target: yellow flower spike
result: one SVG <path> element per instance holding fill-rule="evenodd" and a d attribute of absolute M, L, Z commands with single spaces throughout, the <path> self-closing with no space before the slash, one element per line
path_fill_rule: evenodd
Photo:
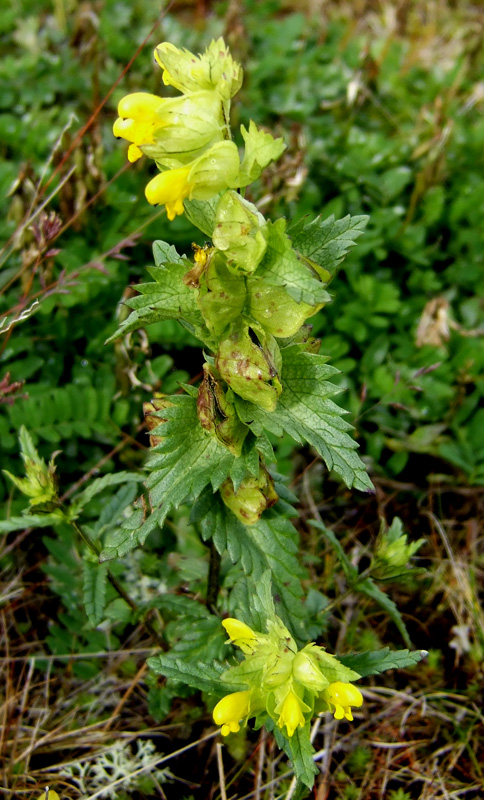
<path fill-rule="evenodd" d="M 288 736 L 292 737 L 297 727 L 303 727 L 306 721 L 302 712 L 302 705 L 307 709 L 309 708 L 304 703 L 303 704 L 291 688 L 283 701 L 277 725 L 281 729 L 286 726 Z"/>
<path fill-rule="evenodd" d="M 234 618 L 229 618 L 222 621 L 222 625 L 225 629 L 232 643 L 237 646 L 246 654 L 253 654 L 255 651 L 260 637 L 246 624 Z"/>
<path fill-rule="evenodd" d="M 357 687 L 350 683 L 346 683 L 338 681 L 333 683 L 323 692 L 323 696 L 330 707 L 330 711 L 334 714 L 334 718 L 339 720 L 345 718 L 350 721 L 353 721 L 353 717 L 351 707 L 360 707 L 363 703 L 363 696 Z"/>
<path fill-rule="evenodd" d="M 174 221 L 176 216 L 184 213 L 183 201 L 188 197 L 192 188 L 192 184 L 187 180 L 192 166 L 188 166 L 166 171 L 159 174 L 148 183 L 145 189 L 145 194 L 146 198 L 151 205 L 165 205 L 169 221 Z"/>
<path fill-rule="evenodd" d="M 216 724 L 222 726 L 221 732 L 224 737 L 229 734 L 240 730 L 240 721 L 248 717 L 250 709 L 251 690 L 246 690 L 233 693 L 226 696 L 218 702 L 213 711 L 213 719 Z"/>

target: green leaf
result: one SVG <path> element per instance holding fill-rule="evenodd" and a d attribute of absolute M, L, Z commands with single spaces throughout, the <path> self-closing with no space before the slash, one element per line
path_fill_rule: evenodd
<path fill-rule="evenodd" d="M 216 662 L 207 663 L 197 660 L 183 659 L 171 653 L 148 658 L 147 662 L 150 669 L 167 677 L 186 684 L 191 687 L 211 694 L 222 695 L 226 692 L 226 687 L 221 683 L 219 675 L 227 668 Z"/>
<path fill-rule="evenodd" d="M 310 305 L 315 306 L 329 302 L 331 298 L 315 272 L 299 259 L 296 253 L 292 248 L 290 240 L 285 232 L 286 222 L 283 218 L 274 223 L 267 221 L 268 242 L 266 252 L 254 275 L 271 285 L 284 287 L 290 296 L 297 302 L 304 302 Z"/>
<path fill-rule="evenodd" d="M 95 627 L 101 622 L 104 617 L 106 598 L 107 574 L 107 566 L 103 564 L 84 562 L 83 567 L 83 600 L 88 618 L 91 625 Z"/>
<path fill-rule="evenodd" d="M 241 186 L 245 186 L 251 183 L 258 178 L 264 168 L 271 162 L 279 158 L 286 147 L 282 138 L 274 139 L 271 134 L 259 130 L 254 122 L 250 120 L 248 131 L 243 124 L 241 127 L 241 131 L 245 144 L 245 151 L 240 170 Z"/>
<path fill-rule="evenodd" d="M 123 556 L 138 545 L 143 544 L 150 532 L 158 526 L 162 526 L 169 512 L 185 501 L 196 499 L 206 486 L 210 486 L 213 493 L 230 474 L 235 461 L 234 455 L 201 427 L 197 414 L 197 397 L 183 395 L 170 397 L 171 406 L 162 411 L 164 421 L 151 432 L 163 436 L 162 442 L 155 447 L 147 464 L 150 474 L 146 481 L 150 494 L 151 513 L 147 519 L 140 508 L 110 537 L 101 555 L 101 561 Z"/>
<path fill-rule="evenodd" d="M 421 650 L 409 651 L 408 649 L 392 651 L 387 647 L 379 650 L 338 656 L 340 662 L 359 673 L 361 677 L 366 677 L 371 675 L 378 674 L 390 669 L 401 669 L 414 666 L 427 656 L 427 651 Z"/>
<path fill-rule="evenodd" d="M 354 583 L 354 588 L 358 591 L 373 599 L 385 610 L 400 632 L 405 643 L 409 647 L 411 647 L 411 641 L 403 619 L 394 601 L 385 593 L 379 589 L 371 578 L 365 578 Z"/>
<path fill-rule="evenodd" d="M 384 520 L 382 520 L 373 558 L 369 568 L 370 577 L 379 581 L 395 581 L 404 582 L 419 575 L 425 573 L 425 569 L 405 566 L 426 540 L 422 538 L 414 542 L 408 543 L 408 536 L 404 533 L 402 521 L 396 516 L 388 529 Z"/>
<path fill-rule="evenodd" d="M 292 737 L 287 738 L 276 726 L 273 731 L 278 745 L 286 754 L 289 758 L 294 771 L 295 776 L 299 782 L 311 789 L 314 783 L 314 776 L 319 773 L 314 761 L 315 751 L 310 740 L 310 721 L 302 728 L 297 727 Z"/>
<path fill-rule="evenodd" d="M 329 274 L 328 280 L 334 277 L 341 263 L 349 249 L 355 245 L 355 241 L 363 232 L 369 218 L 368 216 L 347 216 L 336 221 L 332 214 L 328 219 L 323 220 L 319 216 L 310 223 L 303 218 L 290 228 L 288 232 L 292 240 L 292 245 L 299 253 L 324 270 Z M 321 277 L 326 277 L 320 273 Z"/>
<path fill-rule="evenodd" d="M 185 264 L 183 257 L 179 255 L 179 254 L 174 246 L 161 240 L 155 240 L 152 247 L 154 260 L 157 267 L 162 266 L 168 263 L 173 264 Z"/>
<path fill-rule="evenodd" d="M 273 508 L 264 512 L 260 520 L 255 525 L 245 526 L 226 507 L 218 496 L 210 499 L 205 495 L 199 507 L 199 524 L 204 540 L 212 539 L 220 555 L 227 551 L 233 563 L 240 563 L 246 575 L 251 576 L 255 581 L 259 581 L 268 569 L 271 575 L 278 613 L 296 638 L 303 640 L 306 636 L 304 627 L 305 611 L 301 601 L 302 591 L 300 580 L 306 573 L 299 564 L 297 556 L 299 535 L 293 525 L 284 516 L 284 507 L 279 503 Z"/>
<path fill-rule="evenodd" d="M 144 476 L 138 474 L 125 471 L 115 473 L 110 473 L 98 478 L 91 480 L 87 487 L 73 498 L 73 505 L 77 513 L 80 513 L 92 498 L 109 487 L 132 482 L 141 482 Z"/>
<path fill-rule="evenodd" d="M 197 200 L 184 200 L 184 206 L 186 215 L 190 222 L 202 232 L 211 239 L 215 226 L 215 220 L 216 210 L 221 196 L 220 194 L 215 197 L 207 201 Z"/>
<path fill-rule="evenodd" d="M 166 421 L 152 431 L 163 436 L 163 441 L 154 448 L 147 465 L 151 473 L 146 482 L 149 489 L 152 507 L 157 509 L 162 503 L 165 510 L 164 517 L 170 508 L 176 508 L 189 497 L 195 500 L 207 485 L 211 485 L 213 491 L 217 490 L 223 481 L 228 477 L 235 458 L 228 449 L 201 427 L 197 414 L 196 398 L 185 396 L 174 396 L 169 399 L 172 406 L 163 410 L 163 417 Z"/>
<path fill-rule="evenodd" d="M 119 525 L 120 516 L 123 515 L 123 521 L 125 516 L 124 513 L 126 508 L 133 503 L 137 494 L 137 484 L 131 481 L 122 485 L 120 489 L 112 496 L 105 499 L 103 503 L 101 512 L 96 522 L 90 526 L 88 531 L 92 539 L 98 539 L 101 535 Z M 83 527 L 87 530 L 86 522 Z"/>
<path fill-rule="evenodd" d="M 358 444 L 346 433 L 353 427 L 341 418 L 346 413 L 329 398 L 341 390 L 326 379 L 339 371 L 326 363 L 326 357 L 303 351 L 297 344 L 281 350 L 283 362 L 281 377 L 283 389 L 275 413 L 269 413 L 252 403 L 237 398 L 236 405 L 240 418 L 252 427 L 256 435 L 264 429 L 278 436 L 286 432 L 299 443 L 307 442 L 314 447 L 324 460 L 328 468 L 338 473 L 349 488 L 353 487 L 362 491 L 375 491 L 364 466 L 356 451 Z"/>
<path fill-rule="evenodd" d="M 147 519 L 144 509 L 137 507 L 129 518 L 123 521 L 122 525 L 106 537 L 106 545 L 99 557 L 100 563 L 115 558 L 121 558 L 136 547 L 143 544 L 149 534 L 157 527 L 162 525 L 166 515 L 167 510 L 163 508 L 159 508 L 152 512 Z M 138 505 L 143 502 L 141 498 L 134 505 Z"/>
<path fill-rule="evenodd" d="M 203 322 L 203 318 L 197 305 L 197 293 L 183 282 L 183 278 L 192 265 L 187 261 L 181 261 L 148 268 L 149 274 L 154 278 L 153 282 L 140 284 L 135 287 L 139 295 L 124 302 L 134 310 L 111 337 L 105 343 L 110 343 L 129 332 L 163 320 L 175 319 L 186 322 L 186 327 L 205 343 L 210 343 L 210 338 Z"/>
<path fill-rule="evenodd" d="M 55 527 L 65 521 L 65 515 L 58 512 L 42 514 L 19 516 L 12 517 L 6 520 L 0 520 L 0 533 L 8 533 L 29 528 Z"/>
<path fill-rule="evenodd" d="M 192 598 L 182 595 L 177 595 L 169 593 L 165 593 L 154 598 L 144 605 L 144 609 L 156 608 L 163 612 L 176 618 L 183 618 L 183 620 L 192 619 L 205 619 L 211 615 L 206 607 Z"/>

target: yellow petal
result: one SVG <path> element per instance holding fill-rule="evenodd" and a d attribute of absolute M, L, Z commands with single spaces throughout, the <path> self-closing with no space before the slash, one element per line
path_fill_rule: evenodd
<path fill-rule="evenodd" d="M 134 144 L 130 144 L 127 155 L 129 163 L 133 163 L 143 156 L 143 154 L 138 145 Z"/>
<path fill-rule="evenodd" d="M 118 104 L 118 113 L 120 117 L 127 118 L 135 118 L 141 115 L 152 115 L 166 100 L 158 96 L 143 92 L 137 92 L 125 96 Z"/>
<path fill-rule="evenodd" d="M 301 704 L 296 694 L 291 689 L 284 700 L 284 701 L 281 713 L 277 725 L 282 729 L 285 725 L 287 730 L 288 736 L 291 737 L 298 726 L 304 727 L 305 723 L 305 719 L 301 709 Z"/>
<path fill-rule="evenodd" d="M 226 696 L 218 702 L 213 711 L 213 718 L 216 724 L 222 726 L 222 735 L 226 735 L 230 732 L 236 732 L 240 729 L 239 721 L 249 715 L 250 705 L 251 690 L 246 690 L 233 693 Z"/>
<path fill-rule="evenodd" d="M 173 220 L 177 214 L 182 214 L 184 210 L 183 205 L 183 200 L 189 196 L 192 186 L 187 180 L 190 170 L 190 166 L 164 171 L 159 174 L 149 182 L 145 189 L 145 196 L 149 203 L 153 205 L 166 205 L 168 219 Z"/>

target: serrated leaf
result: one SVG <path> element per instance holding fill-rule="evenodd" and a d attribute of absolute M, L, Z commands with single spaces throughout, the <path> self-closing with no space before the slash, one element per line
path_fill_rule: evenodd
<path fill-rule="evenodd" d="M 211 616 L 206 606 L 190 597 L 183 595 L 177 595 L 169 593 L 165 593 L 157 596 L 142 606 L 144 611 L 153 608 L 157 608 L 169 618 L 172 616 L 176 619 L 191 620 L 196 620 L 205 619 Z"/>
<path fill-rule="evenodd" d="M 315 751 L 310 740 L 310 724 L 309 720 L 303 728 L 297 728 L 292 737 L 287 738 L 276 726 L 273 731 L 278 745 L 285 752 L 289 759 L 295 775 L 298 781 L 311 789 L 314 783 L 314 778 L 318 771 L 314 761 Z"/>
<path fill-rule="evenodd" d="M 155 448 L 147 466 L 151 473 L 145 484 L 149 487 L 152 507 L 156 508 L 162 504 L 164 508 L 175 508 L 189 497 L 196 499 L 208 484 L 215 492 L 230 473 L 235 457 L 230 451 L 202 428 L 198 419 L 196 399 L 188 396 L 175 396 L 170 399 L 172 406 L 163 410 L 164 423 L 153 431 L 161 434 L 164 440 Z"/>
<path fill-rule="evenodd" d="M 221 196 L 220 194 L 207 201 L 197 200 L 184 200 L 185 213 L 190 222 L 202 232 L 211 239 L 215 226 L 215 220 L 216 210 Z"/>
<path fill-rule="evenodd" d="M 99 478 L 93 479 L 83 491 L 73 497 L 73 503 L 76 513 L 80 513 L 90 500 L 98 494 L 108 488 L 114 486 L 121 484 L 134 483 L 142 482 L 144 476 L 135 473 L 124 471 L 107 474 Z"/>
<path fill-rule="evenodd" d="M 133 309 L 129 316 L 109 338 L 106 343 L 110 343 L 129 332 L 153 323 L 170 319 L 184 320 L 188 326 L 201 340 L 210 346 L 210 338 L 196 301 L 197 293 L 183 282 L 183 278 L 192 265 L 187 260 L 176 263 L 170 263 L 148 268 L 149 274 L 154 278 L 153 282 L 140 284 L 135 287 L 139 295 L 125 301 L 127 306 Z"/>
<path fill-rule="evenodd" d="M 83 600 L 87 616 L 91 625 L 95 627 L 101 622 L 104 617 L 105 606 L 106 602 L 107 570 L 106 565 L 87 562 L 83 563 Z"/>
<path fill-rule="evenodd" d="M 353 487 L 362 491 L 375 491 L 364 466 L 356 451 L 358 445 L 347 433 L 353 427 L 341 417 L 346 413 L 329 398 L 341 390 L 326 379 L 339 371 L 326 363 L 326 357 L 302 351 L 297 344 L 281 350 L 283 363 L 281 374 L 283 390 L 274 413 L 266 412 L 254 404 L 237 397 L 236 405 L 240 418 L 252 427 L 256 435 L 264 429 L 280 437 L 285 432 L 299 443 L 307 442 L 314 447 L 324 460 L 328 468 L 338 473 L 349 488 Z"/>
<path fill-rule="evenodd" d="M 44 514 L 30 515 L 12 517 L 6 520 L 0 520 L 0 533 L 8 533 L 29 528 L 55 527 L 65 521 L 65 515 L 58 513 L 48 513 Z"/>
<path fill-rule="evenodd" d="M 400 632 L 405 643 L 409 647 L 411 647 L 411 641 L 403 619 L 394 601 L 385 593 L 377 587 L 371 578 L 366 578 L 358 581 L 354 584 L 354 588 L 374 600 L 385 610 Z"/>
<path fill-rule="evenodd" d="M 390 669 L 401 669 L 414 666 L 420 661 L 427 656 L 427 651 L 421 650 L 409 651 L 408 649 L 392 651 L 387 647 L 380 650 L 372 651 L 368 651 L 361 653 L 344 655 L 338 657 L 343 664 L 359 673 L 361 677 L 366 677 L 371 675 L 378 674 Z"/>
<path fill-rule="evenodd" d="M 106 532 L 119 524 L 119 519 L 127 507 L 133 503 L 137 494 L 137 484 L 132 482 L 123 485 L 113 496 L 109 497 L 103 505 L 98 519 L 91 528 L 91 538 L 96 539 Z"/>
<path fill-rule="evenodd" d="M 195 689 L 217 695 L 223 695 L 226 690 L 219 677 L 226 667 L 216 662 L 206 663 L 202 661 L 185 660 L 178 656 L 170 653 L 148 658 L 147 663 L 150 669 L 167 677 L 186 684 Z"/>
<path fill-rule="evenodd" d="M 245 145 L 244 157 L 240 169 L 240 186 L 245 186 L 257 179 L 265 167 L 272 161 L 276 160 L 286 148 L 282 138 L 276 139 L 270 134 L 258 129 L 254 122 L 250 120 L 248 131 L 243 124 L 241 127 L 241 132 Z"/>
<path fill-rule="evenodd" d="M 143 544 L 147 537 L 158 525 L 162 525 L 170 507 L 166 508 L 159 508 L 152 512 L 146 520 L 143 510 L 139 508 L 135 508 L 132 515 L 127 519 L 123 521 L 122 525 L 106 538 L 106 545 L 99 557 L 100 562 L 122 557 L 138 546 Z"/>
<path fill-rule="evenodd" d="M 369 218 L 363 215 L 359 216 L 347 216 L 337 221 L 333 215 L 323 221 L 320 216 L 308 223 L 304 218 L 300 220 L 288 231 L 292 241 L 292 246 L 302 255 L 310 260 L 329 273 L 329 280 L 335 275 L 339 266 L 349 249 L 355 245 L 355 240 L 363 233 Z"/>
<path fill-rule="evenodd" d="M 262 279 L 270 285 L 283 287 L 296 302 L 304 302 L 315 307 L 332 299 L 318 277 L 308 266 L 299 259 L 292 247 L 291 242 L 285 232 L 286 222 L 283 218 L 274 223 L 267 221 L 268 242 L 265 255 L 254 274 L 258 278 Z"/>
<path fill-rule="evenodd" d="M 155 240 L 153 243 L 153 255 L 156 267 L 158 267 L 168 263 L 175 264 L 184 264 L 184 259 L 179 254 L 174 246 L 161 240 Z"/>
<path fill-rule="evenodd" d="M 301 640 L 305 638 L 304 622 L 305 611 L 301 601 L 302 591 L 300 580 L 306 573 L 300 565 L 297 557 L 299 536 L 293 525 L 281 513 L 280 502 L 273 508 L 264 512 L 260 520 L 254 525 L 245 526 L 231 513 L 218 496 L 213 498 L 200 509 L 199 523 L 204 540 L 212 539 L 220 555 L 227 551 L 233 563 L 241 563 L 244 573 L 258 581 L 266 571 L 270 570 L 275 598 L 278 605 L 278 612 L 285 623 L 297 639 Z"/>

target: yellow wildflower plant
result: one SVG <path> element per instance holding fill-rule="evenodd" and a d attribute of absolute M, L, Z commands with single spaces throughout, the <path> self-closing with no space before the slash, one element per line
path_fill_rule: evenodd
<path fill-rule="evenodd" d="M 222 731 L 223 735 L 240 730 L 240 719 L 247 723 L 248 718 L 265 713 L 288 738 L 292 738 L 298 728 L 303 728 L 315 713 L 330 710 L 336 718 L 352 720 L 351 707 L 360 707 L 363 701 L 361 693 L 350 681 L 359 679 L 358 673 L 343 665 L 337 658 L 326 653 L 324 649 L 312 643 L 299 650 L 294 640 L 284 623 L 275 614 L 266 621 L 267 633 L 259 633 L 245 623 L 233 618 L 226 619 L 222 623 L 230 638 L 229 642 L 241 648 L 246 659 L 221 675 L 221 680 L 228 684 L 248 687 L 245 691 L 232 693 L 218 703 L 214 711 L 214 719 L 217 724 L 227 726 Z"/>
<path fill-rule="evenodd" d="M 335 719 L 339 720 L 345 718 L 350 721 L 353 721 L 353 717 L 351 707 L 360 707 L 363 703 L 363 697 L 359 689 L 352 684 L 339 681 L 333 683 L 323 692 L 323 696 L 329 706 L 330 710 L 334 715 Z"/>
<path fill-rule="evenodd" d="M 202 89 L 216 90 L 220 97 L 224 100 L 228 100 L 236 94 L 241 87 L 243 78 L 243 71 L 241 67 L 232 57 L 223 39 L 219 38 L 211 43 L 204 53 L 198 56 L 185 49 L 181 50 L 172 44 L 167 42 L 161 44 L 156 47 L 154 52 L 155 60 L 163 70 L 162 78 L 165 85 L 170 85 L 184 93 L 196 92 Z"/>

